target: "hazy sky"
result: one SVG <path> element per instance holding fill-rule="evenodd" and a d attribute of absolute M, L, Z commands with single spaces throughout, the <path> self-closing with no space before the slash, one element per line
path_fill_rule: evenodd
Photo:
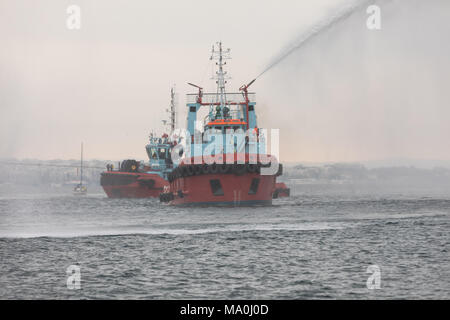
<path fill-rule="evenodd" d="M 179 125 L 185 126 L 184 94 L 192 90 L 185 83 L 191 81 L 210 89 L 214 85 L 209 79 L 212 70 L 209 58 L 211 45 L 219 40 L 232 49 L 232 58 L 227 67 L 232 77 L 227 90 L 233 91 L 259 74 L 269 61 L 301 34 L 349 2 L 344 0 L 284 1 L 211 1 L 122 1 L 0 0 L 0 157 L 52 159 L 79 158 L 79 143 L 84 141 L 86 158 L 113 159 L 129 158 L 146 159 L 144 148 L 150 130 L 161 132 L 171 85 L 176 84 L 179 95 Z M 316 38 L 258 80 L 252 88 L 257 94 L 259 126 L 269 128 L 281 128 L 281 159 L 285 161 L 350 161 L 398 158 L 450 159 L 449 93 L 450 73 L 450 18 L 450 1 L 393 0 L 376 2 L 381 6 L 382 30 L 372 31 L 367 29 L 365 7 L 343 22 Z M 81 7 L 81 30 L 70 30 L 66 28 L 67 8 L 71 3 Z"/>

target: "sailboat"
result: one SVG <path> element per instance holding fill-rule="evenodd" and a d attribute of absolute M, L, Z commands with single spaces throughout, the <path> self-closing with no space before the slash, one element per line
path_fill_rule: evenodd
<path fill-rule="evenodd" d="M 74 195 L 86 195 L 87 193 L 87 187 L 83 185 L 83 143 L 81 143 L 81 152 L 80 171 L 80 183 L 74 187 L 73 193 L 74 191 Z"/>

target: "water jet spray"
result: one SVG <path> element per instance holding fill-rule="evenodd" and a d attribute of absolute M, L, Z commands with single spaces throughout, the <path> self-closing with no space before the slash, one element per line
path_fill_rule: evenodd
<path fill-rule="evenodd" d="M 271 69 L 277 65 L 282 61 L 293 53 L 293 52 L 302 47 L 317 36 L 349 17 L 351 14 L 361 7 L 369 2 L 369 0 L 358 0 L 352 2 L 349 6 L 338 12 L 334 15 L 325 19 L 317 24 L 309 30 L 300 36 L 299 39 L 294 42 L 294 45 L 285 52 L 278 55 L 278 57 L 273 60 L 250 84 Z"/>

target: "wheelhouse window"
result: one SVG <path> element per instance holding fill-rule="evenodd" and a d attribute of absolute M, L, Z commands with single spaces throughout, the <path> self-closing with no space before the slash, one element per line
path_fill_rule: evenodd
<path fill-rule="evenodd" d="M 260 179 L 258 178 L 253 178 L 252 180 L 248 194 L 251 195 L 253 195 L 257 193 L 259 185 Z"/>
<path fill-rule="evenodd" d="M 158 159 L 157 153 L 157 149 L 154 147 L 153 146 L 150 150 L 150 155 L 151 159 L 156 159 L 154 160 Z"/>
<path fill-rule="evenodd" d="M 166 157 L 166 149 L 164 148 L 160 148 L 159 151 L 159 159 L 165 159 Z"/>
<path fill-rule="evenodd" d="M 215 179 L 211 180 L 210 181 L 211 190 L 213 194 L 213 195 L 218 196 L 223 196 L 224 194 L 220 181 L 221 180 Z"/>

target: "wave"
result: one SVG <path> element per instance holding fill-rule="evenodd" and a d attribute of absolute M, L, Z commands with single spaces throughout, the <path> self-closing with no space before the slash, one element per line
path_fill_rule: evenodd
<path fill-rule="evenodd" d="M 29 232 L 12 232 L 0 235 L 0 238 L 74 238 L 83 237 L 106 236 L 144 235 L 190 235 L 214 233 L 240 232 L 263 231 L 309 231 L 332 230 L 341 229 L 346 226 L 341 223 L 313 222 L 305 222 L 307 223 L 287 224 L 258 224 L 236 225 L 229 225 L 213 227 L 199 228 L 159 228 L 155 227 L 149 228 L 138 228 L 126 226 L 122 227 L 117 227 L 106 229 L 96 229 L 60 230 L 50 231 L 46 230 L 41 232 L 37 231 Z"/>

